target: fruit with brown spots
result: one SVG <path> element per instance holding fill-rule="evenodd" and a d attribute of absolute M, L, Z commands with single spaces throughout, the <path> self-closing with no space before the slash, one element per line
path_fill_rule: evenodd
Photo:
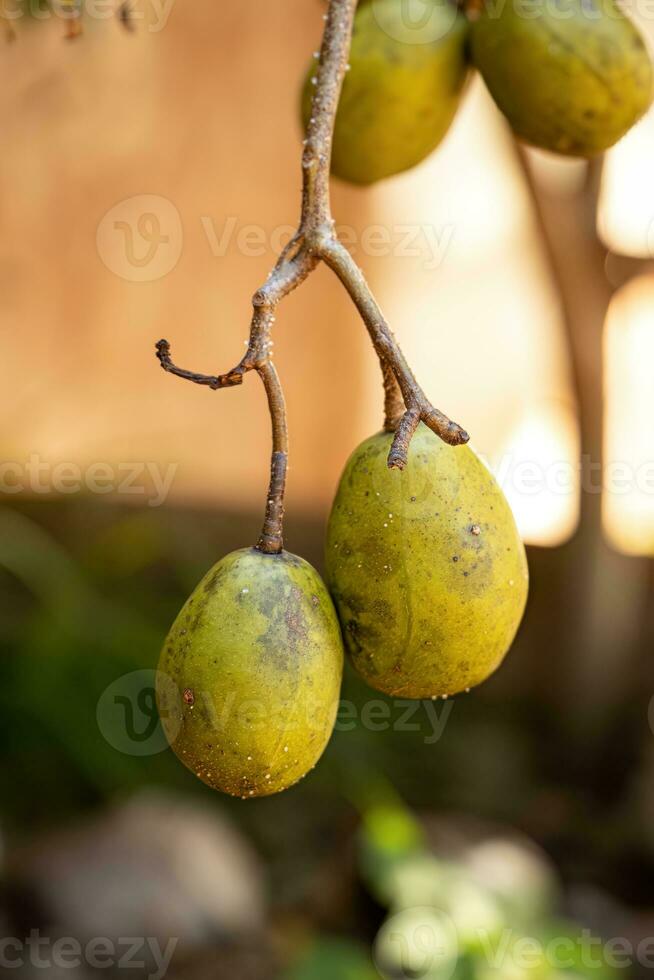
<path fill-rule="evenodd" d="M 326 587 L 311 565 L 289 552 L 269 556 L 255 549 L 245 549 L 228 554 L 209 571 L 182 609 L 167 638 L 160 659 L 157 698 L 164 729 L 178 758 L 209 786 L 240 798 L 269 795 L 290 787 L 315 766 L 331 736 L 337 712 L 342 675 L 343 647 L 336 614 Z"/>
<path fill-rule="evenodd" d="M 509 505 L 494 478 L 470 447 L 448 447 L 421 423 L 413 439 L 405 471 L 389 470 L 386 463 L 393 435 L 381 432 L 360 444 L 346 465 L 330 517 L 326 549 L 326 577 L 342 624 L 346 646 L 355 668 L 372 687 L 391 695 L 421 699 L 457 693 L 482 682 L 500 665 L 513 640 L 525 609 L 528 587 L 526 556 Z"/>

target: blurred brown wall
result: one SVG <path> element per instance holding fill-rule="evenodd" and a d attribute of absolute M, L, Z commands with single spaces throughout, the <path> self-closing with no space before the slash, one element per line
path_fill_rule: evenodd
<path fill-rule="evenodd" d="M 154 341 L 165 335 L 181 364 L 210 373 L 227 370 L 240 358 L 248 329 L 251 294 L 265 278 L 274 260 L 271 234 L 297 221 L 300 181 L 297 93 L 307 60 L 320 38 L 323 7 L 318 1 L 287 0 L 282 4 L 249 0 L 233 3 L 176 3 L 163 30 L 139 21 L 130 35 L 115 20 L 87 22 L 83 39 L 66 44 L 61 21 L 19 22 L 17 42 L 0 48 L 4 81 L 0 93 L 3 139 L 0 174 L 3 190 L 0 217 L 0 312 L 5 336 L 1 360 L 2 456 L 20 460 L 35 452 L 47 459 L 82 463 L 151 460 L 179 464 L 172 498 L 259 506 L 268 472 L 269 428 L 260 385 L 253 375 L 239 391 L 212 393 L 163 375 L 154 358 Z M 379 405 L 361 399 L 362 378 L 377 378 L 363 331 L 345 297 L 325 270 L 286 303 L 277 322 L 276 357 L 286 387 L 292 434 L 290 507 L 326 506 L 346 452 L 379 420 Z M 109 209 L 139 194 L 166 199 L 146 206 L 181 253 L 174 269 L 154 281 L 130 281 L 143 272 L 126 261 L 127 233 L 115 228 Z M 351 225 L 364 220 L 367 196 L 341 189 L 336 192 Z M 133 255 L 147 257 L 148 241 L 133 234 Z M 233 231 L 222 256 L 212 254 L 225 229 Z M 142 209 L 138 201 L 127 208 L 132 224 Z M 174 225 L 175 208 L 181 218 L 181 238 Z"/>

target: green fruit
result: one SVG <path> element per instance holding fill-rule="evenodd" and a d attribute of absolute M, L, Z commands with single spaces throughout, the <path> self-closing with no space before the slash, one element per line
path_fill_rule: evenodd
<path fill-rule="evenodd" d="M 354 667 L 372 687 L 391 695 L 420 699 L 457 693 L 483 681 L 499 666 L 514 638 L 524 610 L 528 588 L 528 571 L 524 549 L 507 501 L 490 472 L 468 446 L 450 448 L 421 423 L 412 441 L 406 470 L 389 470 L 386 463 L 393 435 L 380 432 L 356 448 L 343 473 L 329 522 L 326 553 L 327 580 L 336 605 Z"/>
<path fill-rule="evenodd" d="M 375 0 L 360 7 L 356 14 L 349 70 L 345 78 L 335 126 L 332 171 L 338 177 L 356 184 L 369 184 L 415 166 L 431 153 L 447 132 L 459 104 L 467 73 L 465 50 L 468 27 L 465 17 L 447 0 Z M 314 64 L 304 87 L 302 109 L 305 129 L 311 114 L 311 103 L 314 87 L 312 80 L 317 69 Z"/>
<path fill-rule="evenodd" d="M 274 794 L 291 786 L 315 766 L 331 736 L 337 712 L 343 665 L 343 649 L 338 621 L 327 589 L 312 565 L 287 552 L 269 556 L 255 549 L 243 549 L 227 555 L 210 570 L 184 605 L 167 638 L 160 658 L 157 697 L 165 733 L 179 759 L 210 787 L 244 798 Z"/>
<path fill-rule="evenodd" d="M 652 101 L 653 85 L 652 64 L 644 42 L 638 30 L 612 0 L 508 0 L 499 4 L 490 0 L 471 30 L 471 54 L 495 101 L 519 137 L 536 146 L 565 155 L 590 157 L 608 148 L 624 135 L 645 112 Z"/>

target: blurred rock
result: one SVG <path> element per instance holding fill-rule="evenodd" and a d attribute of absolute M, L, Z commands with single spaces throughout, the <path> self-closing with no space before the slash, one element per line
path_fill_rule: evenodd
<path fill-rule="evenodd" d="M 149 790 L 83 826 L 48 836 L 12 858 L 10 873 L 15 924 L 25 933 L 34 928 L 46 930 L 49 936 L 74 936 L 83 944 L 96 937 L 149 937 L 164 950 L 172 937 L 180 950 L 237 937 L 250 938 L 261 931 L 264 921 L 264 890 L 260 863 L 248 843 L 219 811 Z"/>
<path fill-rule="evenodd" d="M 548 914 L 554 906 L 558 896 L 559 886 L 555 872 L 545 853 L 530 840 L 512 831 L 499 836 L 493 836 L 471 847 L 465 857 L 465 866 L 475 880 L 490 890 L 519 921 L 528 923 Z"/>
<path fill-rule="evenodd" d="M 469 881 L 490 894 L 499 902 L 509 921 L 516 925 L 526 925 L 548 914 L 560 899 L 560 883 L 552 862 L 541 848 L 529 838 L 499 823 L 478 818 L 467 814 L 458 813 L 454 815 L 423 814 L 423 825 L 432 851 L 440 860 L 457 863 L 461 872 Z"/>

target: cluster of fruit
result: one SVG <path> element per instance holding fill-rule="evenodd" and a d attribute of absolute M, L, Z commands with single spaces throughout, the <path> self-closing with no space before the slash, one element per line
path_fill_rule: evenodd
<path fill-rule="evenodd" d="M 185 604 L 172 628 L 162 651 L 157 695 L 164 729 L 178 757 L 208 785 L 243 798 L 277 793 L 298 781 L 316 764 L 331 736 L 338 710 L 345 644 L 353 665 L 370 686 L 391 696 L 420 699 L 446 697 L 481 683 L 499 666 L 513 640 L 525 607 L 528 585 L 527 560 L 508 503 L 494 478 L 469 446 L 450 448 L 421 423 L 412 442 L 407 466 L 402 472 L 386 466 L 393 434 L 379 432 L 356 449 L 345 468 L 330 517 L 326 547 L 326 586 L 312 565 L 287 551 L 272 556 L 250 548 L 229 554 L 215 565 Z"/>
<path fill-rule="evenodd" d="M 405 470 L 388 470 L 392 433 L 377 434 L 357 448 L 344 472 L 330 518 L 325 561 L 327 586 L 312 567 L 296 555 L 247 549 L 226 556 L 206 576 L 181 611 L 165 643 L 160 662 L 158 701 L 165 731 L 179 758 L 209 786 L 243 798 L 273 794 L 297 782 L 315 765 L 331 736 L 338 710 L 345 647 L 356 670 L 374 689 L 403 698 L 443 698 L 479 684 L 496 669 L 513 641 L 525 607 L 528 583 L 526 557 L 507 502 L 488 470 L 468 446 L 452 448 L 421 424 L 413 439 Z M 357 12 L 350 60 L 336 120 L 332 167 L 337 176 L 363 185 L 410 168 L 426 157 L 444 136 L 456 112 L 472 63 L 479 71 L 517 136 L 553 152 L 585 156 L 601 152 L 621 137 L 650 106 L 653 86 L 652 64 L 641 35 L 612 0 L 492 0 L 463 12 L 448 0 L 361 0 Z M 304 120 L 310 117 L 315 67 L 304 86 Z"/>
<path fill-rule="evenodd" d="M 487 0 L 481 8 L 472 0 L 467 10 L 459 10 L 452 0 L 361 0 L 356 16 L 349 69 L 343 87 L 335 129 L 332 170 L 339 178 L 358 184 L 368 184 L 409 169 L 424 160 L 443 139 L 458 109 L 472 66 L 480 72 L 490 92 L 515 134 L 527 143 L 557 153 L 588 158 L 607 149 L 623 136 L 648 109 L 653 95 L 652 62 L 641 34 L 613 0 Z M 304 88 L 302 108 L 305 126 L 311 114 L 311 96 L 317 68 L 313 65 Z"/>

